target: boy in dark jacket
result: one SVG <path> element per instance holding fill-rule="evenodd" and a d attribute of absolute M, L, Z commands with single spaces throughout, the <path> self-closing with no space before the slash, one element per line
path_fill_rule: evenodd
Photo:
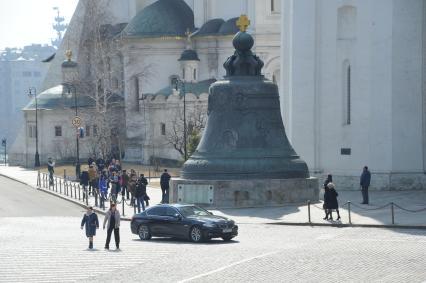
<path fill-rule="evenodd" d="M 99 229 L 99 223 L 98 218 L 92 207 L 88 207 L 88 209 L 86 213 L 85 213 L 81 222 L 81 228 L 82 230 L 85 225 L 86 235 L 89 239 L 89 249 L 93 249 L 93 238 L 96 234 L 96 229 Z"/>

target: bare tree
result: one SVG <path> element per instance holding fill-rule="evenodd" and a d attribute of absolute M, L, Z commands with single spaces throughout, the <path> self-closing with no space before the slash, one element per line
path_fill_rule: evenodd
<path fill-rule="evenodd" d="M 94 101 L 94 108 L 91 114 L 91 125 L 97 129 L 89 140 L 89 150 L 93 153 L 99 153 L 104 157 L 111 152 L 114 147 L 118 147 L 120 152 L 124 150 L 126 135 L 125 111 L 124 92 L 125 79 L 123 70 L 125 62 L 120 51 L 120 34 L 125 25 L 120 24 L 113 26 L 109 24 L 105 24 L 105 21 L 113 17 L 106 8 L 109 4 L 110 0 L 101 1 L 95 0 L 85 0 L 86 13 L 83 19 L 83 28 L 84 32 L 80 46 L 81 57 L 85 62 L 79 70 L 80 76 L 79 80 L 75 84 L 79 92 L 84 94 Z M 150 65 L 142 68 L 137 76 L 146 79 L 149 75 Z"/>
<path fill-rule="evenodd" d="M 189 150 L 189 156 L 194 151 L 197 146 L 203 130 L 205 126 L 206 122 L 206 114 L 207 110 L 205 105 L 199 103 L 186 107 L 187 139 L 187 147 Z M 183 108 L 179 107 L 175 112 L 170 122 L 170 126 L 166 132 L 166 139 L 169 144 L 184 158 L 185 154 L 184 149 L 184 121 Z"/>

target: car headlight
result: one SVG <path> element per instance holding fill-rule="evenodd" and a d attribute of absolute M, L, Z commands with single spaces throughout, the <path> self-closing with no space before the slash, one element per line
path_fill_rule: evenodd
<path fill-rule="evenodd" d="M 213 228 L 217 227 L 217 225 L 213 223 L 204 223 L 203 226 L 209 228 Z"/>

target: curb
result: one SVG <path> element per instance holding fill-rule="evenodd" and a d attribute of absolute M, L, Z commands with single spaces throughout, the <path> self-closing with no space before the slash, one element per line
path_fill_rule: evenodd
<path fill-rule="evenodd" d="M 7 175 L 5 175 L 0 173 L 0 176 L 6 178 L 20 183 L 26 185 L 30 187 L 34 188 L 36 188 L 31 185 L 18 179 L 11 177 Z"/>
<path fill-rule="evenodd" d="M 0 174 L 0 176 L 17 182 L 30 187 L 37 190 L 57 197 L 63 200 L 70 202 L 79 206 L 83 208 L 87 209 L 87 205 L 83 203 L 55 193 L 29 184 L 25 182 L 15 178 L 8 176 L 9 175 Z M 92 207 L 94 211 L 99 214 L 104 215 L 106 214 L 106 212 L 96 207 Z M 126 221 L 131 221 L 131 218 L 127 217 L 121 217 L 121 220 Z"/>
<path fill-rule="evenodd" d="M 267 223 L 262 223 L 265 224 L 272 225 L 295 226 L 300 226 L 323 227 L 346 228 L 369 228 L 402 229 L 415 229 L 426 230 L 426 226 L 422 225 L 396 225 L 382 224 L 384 225 L 378 224 L 347 224 L 337 223 L 333 224 L 321 223 L 311 223 L 283 222 L 271 222 Z"/>
<path fill-rule="evenodd" d="M 55 196 L 67 201 L 75 204 L 79 206 L 87 209 L 88 206 L 84 203 L 69 198 L 44 189 L 40 188 L 35 188 L 39 191 Z M 106 211 L 103 210 L 92 206 L 94 211 L 99 214 L 104 215 L 106 214 Z M 124 221 L 131 221 L 131 218 L 127 217 L 121 217 L 120 219 Z"/>

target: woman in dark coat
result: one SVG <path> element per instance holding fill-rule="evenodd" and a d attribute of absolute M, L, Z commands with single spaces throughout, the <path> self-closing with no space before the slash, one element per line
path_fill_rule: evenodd
<path fill-rule="evenodd" d="M 327 184 L 328 190 L 328 197 L 327 195 L 328 200 L 327 207 L 329 211 L 330 218 L 332 221 L 332 210 L 335 209 L 337 213 L 338 217 L 337 220 L 340 220 L 341 217 L 340 216 L 338 207 L 338 203 L 337 198 L 338 194 L 335 189 L 335 185 L 331 182 Z"/>
<path fill-rule="evenodd" d="M 328 207 L 329 197 L 329 190 L 327 186 L 328 184 L 332 182 L 332 175 L 330 174 L 328 174 L 327 178 L 324 182 L 323 186 L 324 190 L 324 201 L 323 208 L 325 212 L 325 217 L 322 219 L 327 220 L 329 219 L 329 211 Z"/>
<path fill-rule="evenodd" d="M 96 234 L 96 229 L 99 229 L 99 223 L 98 218 L 92 207 L 88 207 L 88 209 L 86 213 L 85 213 L 81 222 L 81 228 L 82 230 L 85 225 L 85 229 L 86 235 L 89 239 L 89 249 L 93 249 L 93 238 Z"/>

